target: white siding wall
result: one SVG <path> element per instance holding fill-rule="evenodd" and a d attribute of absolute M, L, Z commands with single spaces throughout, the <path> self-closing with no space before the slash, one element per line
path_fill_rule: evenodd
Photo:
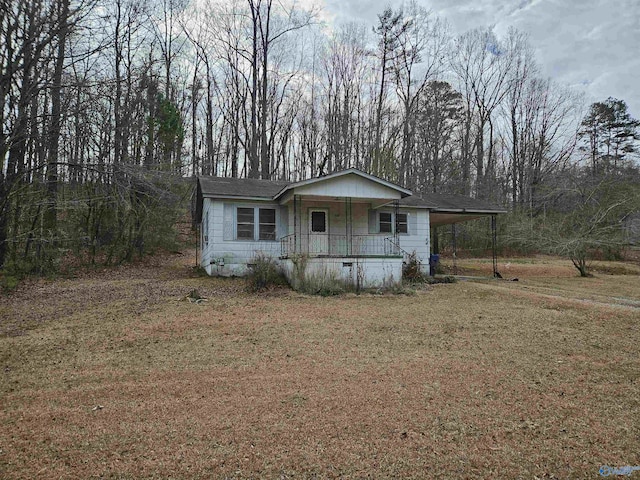
<path fill-rule="evenodd" d="M 408 234 L 398 234 L 399 244 L 402 249 L 409 254 L 416 253 L 418 259 L 421 263 L 424 273 L 429 273 L 430 237 L 430 230 L 429 211 L 425 209 L 400 208 L 398 213 L 404 213 L 408 214 Z M 358 219 L 365 218 L 364 222 L 361 221 L 355 222 L 353 234 L 363 235 L 369 233 L 368 216 L 367 205 L 359 205 L 357 210 L 354 203 L 354 219 L 357 211 Z M 394 212 L 394 207 L 382 207 L 376 211 L 390 212 Z M 391 233 L 378 234 L 383 236 L 392 237 Z M 377 214 L 375 217 L 377 222 Z"/>
<path fill-rule="evenodd" d="M 344 202 L 338 202 L 314 201 L 303 200 L 301 205 L 298 205 L 300 217 L 298 221 L 298 231 L 304 234 L 309 233 L 309 210 L 315 208 L 329 210 L 329 224 L 330 234 L 335 235 L 342 235 L 346 234 L 345 222 L 346 220 L 346 210 Z M 353 222 L 352 235 L 361 235 L 368 234 L 368 211 L 371 206 L 367 203 L 358 203 L 352 202 L 352 216 Z M 294 213 L 293 202 L 289 206 L 289 215 L 288 230 L 289 234 L 294 234 Z"/>
<path fill-rule="evenodd" d="M 416 216 L 416 221 L 409 220 L 409 235 L 399 235 L 399 243 L 401 248 L 410 254 L 415 252 L 422 266 L 423 272 L 429 274 L 430 236 L 429 211 L 424 209 L 400 209 L 400 213 L 406 213 Z M 416 231 L 411 231 L 412 225 Z"/>
<path fill-rule="evenodd" d="M 203 219 L 205 214 L 209 213 L 209 239 L 208 246 L 203 245 L 201 257 L 201 265 L 209 275 L 219 275 L 224 276 L 243 275 L 247 274 L 247 265 L 257 254 L 261 253 L 276 258 L 280 255 L 280 241 L 272 241 L 225 240 L 224 209 L 224 203 L 247 207 L 276 208 L 276 221 L 279 221 L 278 214 L 278 204 L 234 201 L 226 201 L 204 198 Z M 233 220 L 235 224 L 235 210 Z"/>
<path fill-rule="evenodd" d="M 352 217 L 354 221 L 353 224 L 352 231 L 353 235 L 369 235 L 368 217 L 368 213 L 370 208 L 370 204 L 358 203 L 352 203 Z"/>
<path fill-rule="evenodd" d="M 280 208 L 278 204 L 234 201 L 228 200 L 224 201 L 205 198 L 203 204 L 203 219 L 200 239 L 201 253 L 201 266 L 211 275 L 243 275 L 247 273 L 247 265 L 259 252 L 277 259 L 280 255 L 279 233 L 277 241 L 225 240 L 224 203 L 250 207 L 254 206 Z M 409 214 L 409 234 L 399 234 L 400 247 L 409 254 L 415 251 L 426 273 L 429 267 L 430 239 L 429 211 L 422 209 L 400 209 L 400 212 Z M 303 201 L 300 210 L 300 231 L 304 234 L 309 232 L 308 213 L 310 208 L 325 208 L 329 210 L 329 223 L 330 233 L 336 235 L 344 235 L 346 231 L 345 226 L 346 216 L 344 202 Z M 369 235 L 369 216 L 370 204 L 352 202 L 353 235 Z M 387 271 L 390 266 L 381 264 L 377 266 L 372 263 L 367 268 L 377 280 L 390 277 Z M 286 230 L 289 234 L 294 234 L 294 210 L 292 202 L 288 209 L 288 223 Z M 393 263 L 391 275 L 398 279 L 397 263 Z M 205 218 L 208 214 L 208 232 L 203 231 L 206 224 Z M 277 232 L 284 232 L 278 225 Z M 277 223 L 281 220 L 277 211 Z M 390 234 L 378 234 L 382 236 L 390 236 Z M 203 242 L 206 234 L 208 242 Z"/>
<path fill-rule="evenodd" d="M 309 195 L 333 197 L 372 198 L 383 199 L 400 199 L 401 195 L 397 190 L 361 177 L 355 174 L 351 174 L 335 178 L 330 181 L 313 183 L 313 184 L 297 187 L 293 190 L 295 195 Z"/>

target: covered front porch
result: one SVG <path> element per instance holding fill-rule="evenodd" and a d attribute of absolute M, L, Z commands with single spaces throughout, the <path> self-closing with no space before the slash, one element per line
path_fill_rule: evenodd
<path fill-rule="evenodd" d="M 300 256 L 328 258 L 357 257 L 403 257 L 403 251 L 400 246 L 396 228 L 391 228 L 389 233 L 376 233 L 375 223 L 376 219 L 372 213 L 376 207 L 398 211 L 398 201 L 345 197 L 341 198 L 331 197 L 293 195 L 289 204 L 289 234 L 280 239 L 281 258 L 285 259 Z"/>
<path fill-rule="evenodd" d="M 399 283 L 402 279 L 403 258 L 406 253 L 399 238 L 399 231 L 408 237 L 408 215 L 399 213 L 399 201 L 412 193 L 399 186 L 357 170 L 352 169 L 292 184 L 284 188 L 274 197 L 287 211 L 287 233 L 280 237 L 280 260 L 292 284 L 303 282 L 307 284 L 340 281 L 357 288 L 388 287 Z M 402 229 L 398 224 L 403 219 Z M 418 222 L 415 216 L 411 220 Z"/>
<path fill-rule="evenodd" d="M 319 196 L 315 195 L 293 195 L 289 203 L 289 234 L 280 239 L 280 259 L 287 277 L 294 286 L 303 282 L 320 290 L 322 284 L 329 283 L 348 285 L 357 289 L 368 288 L 391 287 L 401 281 L 404 253 L 400 246 L 398 237 L 392 233 L 374 233 L 375 208 L 398 209 L 397 201 L 385 199 Z"/>
<path fill-rule="evenodd" d="M 370 234 L 365 235 L 331 234 L 304 233 L 287 235 L 280 240 L 281 248 L 281 258 L 288 258 L 298 255 L 305 255 L 312 257 L 403 257 L 402 250 L 393 238 Z"/>

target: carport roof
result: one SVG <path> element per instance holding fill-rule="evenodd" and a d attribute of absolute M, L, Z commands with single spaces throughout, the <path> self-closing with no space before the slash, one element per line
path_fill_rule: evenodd
<path fill-rule="evenodd" d="M 427 208 L 434 212 L 492 214 L 507 213 L 504 209 L 482 200 L 456 194 L 428 193 L 416 193 L 410 197 L 401 200 L 399 204 L 409 206 Z"/>

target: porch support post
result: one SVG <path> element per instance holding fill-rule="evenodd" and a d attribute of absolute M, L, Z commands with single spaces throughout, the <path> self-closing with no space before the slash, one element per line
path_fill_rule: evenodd
<path fill-rule="evenodd" d="M 345 197 L 345 223 L 346 221 L 345 229 L 345 233 L 346 237 L 345 242 L 346 255 L 351 257 L 352 251 L 352 240 L 353 236 L 352 227 L 352 201 L 351 197 Z"/>
<path fill-rule="evenodd" d="M 399 205 L 399 201 L 395 199 L 394 204 L 394 224 L 395 222 L 393 235 L 395 246 L 396 244 L 396 249 L 399 245 L 398 223 Z"/>

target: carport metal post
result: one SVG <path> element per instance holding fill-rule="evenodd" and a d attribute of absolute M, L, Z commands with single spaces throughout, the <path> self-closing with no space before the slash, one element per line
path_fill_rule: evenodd
<path fill-rule="evenodd" d="M 456 224 L 452 222 L 452 245 L 453 255 L 452 253 L 453 259 L 453 274 L 457 276 L 457 237 Z"/>
<path fill-rule="evenodd" d="M 497 217 L 494 213 L 491 216 L 491 223 L 492 245 L 492 254 L 493 270 L 493 274 L 494 278 L 503 278 L 498 271 L 497 252 Z"/>

